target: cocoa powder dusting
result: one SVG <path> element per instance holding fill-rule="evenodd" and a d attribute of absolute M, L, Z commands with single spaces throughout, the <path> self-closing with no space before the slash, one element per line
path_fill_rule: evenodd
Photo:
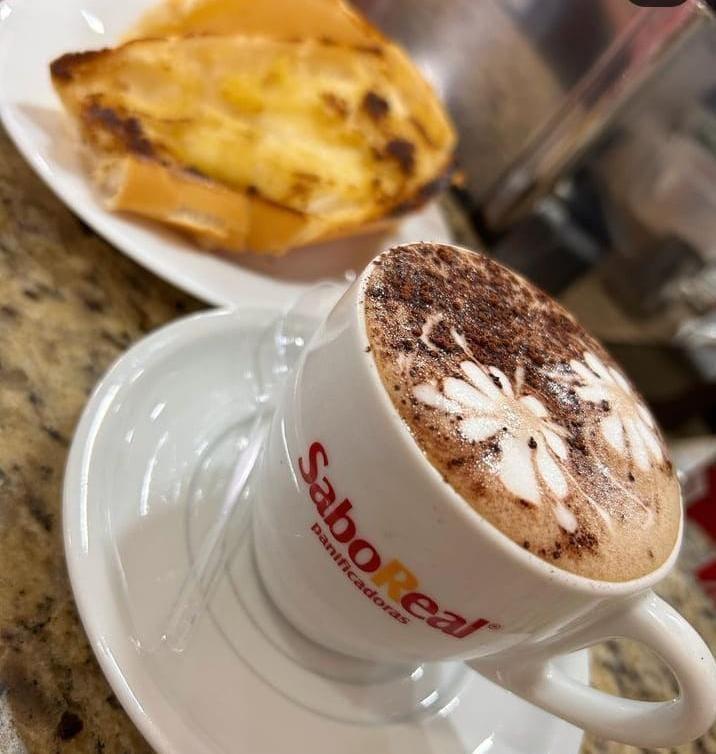
<path fill-rule="evenodd" d="M 613 429 L 631 404 L 609 392 L 618 368 L 604 348 L 582 328 L 573 316 L 544 293 L 502 265 L 480 254 L 442 244 L 416 243 L 391 249 L 374 261 L 364 288 L 365 323 L 372 354 L 394 404 L 429 460 L 449 484 L 477 511 L 521 547 L 559 567 L 592 578 L 620 581 L 638 577 L 657 567 L 668 557 L 677 535 L 679 516 L 678 488 L 658 429 L 651 427 L 655 440 L 647 459 L 631 448 L 626 429 Z M 394 156 L 407 170 L 410 150 L 394 144 Z M 619 383 L 632 390 L 619 371 Z M 616 439 L 603 428 L 606 419 Z"/>

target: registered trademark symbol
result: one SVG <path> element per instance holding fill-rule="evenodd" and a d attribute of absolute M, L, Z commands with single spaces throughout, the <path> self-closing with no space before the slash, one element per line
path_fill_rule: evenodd
<path fill-rule="evenodd" d="M 488 627 L 489 630 L 500 630 L 502 627 L 502 625 L 498 623 L 489 623 L 487 627 Z"/>

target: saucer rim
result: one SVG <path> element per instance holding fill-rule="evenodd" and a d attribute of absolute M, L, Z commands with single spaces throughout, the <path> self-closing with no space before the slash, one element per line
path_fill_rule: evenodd
<path fill-rule="evenodd" d="M 172 750 L 173 744 L 166 736 L 157 720 L 145 711 L 140 701 L 135 695 L 106 641 L 96 606 L 90 604 L 91 596 L 86 586 L 86 573 L 82 573 L 89 557 L 89 533 L 86 516 L 82 514 L 83 500 L 87 492 L 85 464 L 91 457 L 101 421 L 120 385 L 127 381 L 127 376 L 118 379 L 132 362 L 141 362 L 177 345 L 185 345 L 202 336 L 207 329 L 214 333 L 217 322 L 230 330 L 251 314 L 270 316 L 279 312 L 275 305 L 244 307 L 237 306 L 204 310 L 174 320 L 147 334 L 119 355 L 96 384 L 84 408 L 74 431 L 65 469 L 62 492 L 62 527 L 64 550 L 72 593 L 84 631 L 105 677 L 126 713 L 152 748 L 162 752 Z M 183 725 L 192 740 L 187 742 L 192 752 L 213 754 L 188 726 Z M 169 713 L 178 717 L 170 704 L 164 703 Z M 82 545 L 83 535 L 86 543 L 85 550 Z"/>
<path fill-rule="evenodd" d="M 223 331 L 233 331 L 253 317 L 266 319 L 280 312 L 274 305 L 261 306 L 238 306 L 200 311 L 173 321 L 146 335 L 121 354 L 110 366 L 94 388 L 77 424 L 66 463 L 62 497 L 62 528 L 65 554 L 72 592 L 85 633 L 106 679 L 131 720 L 150 745 L 157 751 L 177 751 L 177 738 L 181 738 L 179 750 L 186 750 L 196 754 L 217 754 L 196 732 L 170 702 L 157 693 L 155 702 L 164 708 L 166 716 L 157 714 L 156 705 L 151 713 L 145 711 L 140 694 L 135 695 L 138 679 L 130 681 L 120 662 L 115 660 L 111 643 L 107 641 L 104 630 L 106 610 L 98 610 L 93 601 L 93 590 L 86 580 L 111 578 L 111 566 L 102 552 L 101 568 L 88 575 L 87 566 L 90 559 L 90 530 L 88 526 L 86 496 L 88 492 L 87 473 L 102 423 L 120 388 L 128 383 L 130 370 L 178 347 L 184 348 L 207 334 L 216 335 Z M 583 733 L 570 725 L 563 733 L 564 750 L 578 752 Z M 141 681 L 142 688 L 149 688 L 157 682 L 148 672 Z M 178 722 L 181 733 L 174 727 L 171 738 L 166 735 L 168 720 Z M 586 651 L 582 650 L 580 662 L 586 668 Z M 121 605 L 109 603 L 113 611 L 121 611 Z M 589 670 L 585 669 L 583 680 L 588 682 Z M 573 739 L 570 746 L 566 738 Z"/>

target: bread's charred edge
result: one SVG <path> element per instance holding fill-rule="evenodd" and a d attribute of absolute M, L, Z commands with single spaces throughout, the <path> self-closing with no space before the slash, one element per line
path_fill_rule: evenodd
<path fill-rule="evenodd" d="M 414 211 L 425 205 L 428 201 L 448 187 L 451 181 L 452 175 L 456 167 L 454 158 L 449 161 L 447 166 L 443 172 L 435 178 L 419 187 L 413 196 L 409 199 L 394 206 L 387 215 L 387 217 L 397 217 Z"/>
<path fill-rule="evenodd" d="M 113 108 L 101 104 L 95 99 L 91 99 L 83 106 L 82 119 L 87 129 L 100 128 L 112 135 L 128 152 L 146 157 L 157 158 L 156 151 L 152 143 L 145 135 L 140 121 L 137 117 L 123 115 Z"/>
<path fill-rule="evenodd" d="M 105 49 L 80 52 L 73 52 L 64 54 L 50 63 L 50 70 L 52 78 L 57 81 L 67 82 L 72 80 L 76 68 L 83 63 L 102 57 L 112 52 L 111 48 L 103 48 Z"/>

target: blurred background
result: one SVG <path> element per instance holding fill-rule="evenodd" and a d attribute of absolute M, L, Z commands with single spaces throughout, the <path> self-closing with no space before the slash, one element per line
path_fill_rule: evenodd
<path fill-rule="evenodd" d="M 514 267 L 562 300 L 613 352 L 647 398 L 668 434 L 679 462 L 689 503 L 709 493 L 708 471 L 716 456 L 716 97 L 716 12 L 713 4 L 688 0 L 674 7 L 641 7 L 624 0 L 385 0 L 353 0 L 356 5 L 381 28 L 404 44 L 446 102 L 460 132 L 459 165 L 461 179 L 448 197 L 454 224 L 491 254 Z"/>

